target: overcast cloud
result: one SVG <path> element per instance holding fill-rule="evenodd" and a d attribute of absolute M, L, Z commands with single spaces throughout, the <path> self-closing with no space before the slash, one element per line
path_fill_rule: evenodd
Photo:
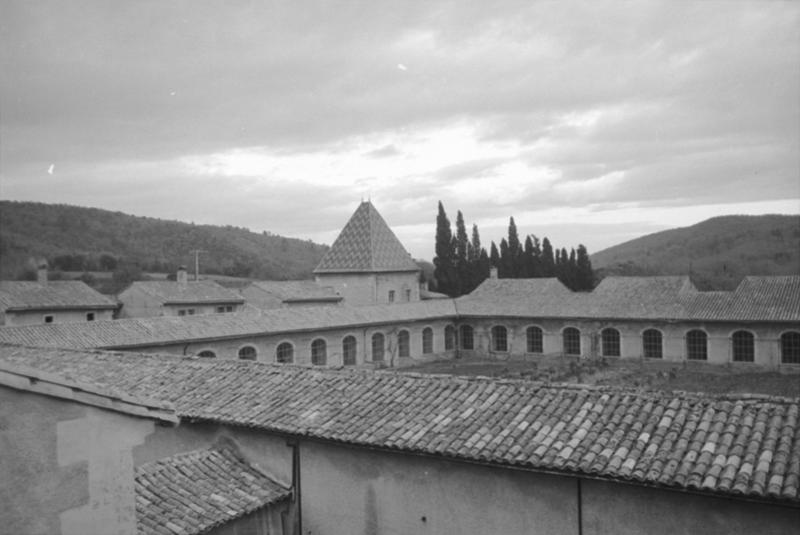
<path fill-rule="evenodd" d="M 660 2 L 292 2 L 5 1 L 0 6 L 0 198 L 91 206 L 168 219 L 240 226 L 329 243 L 362 199 L 370 198 L 415 257 L 432 258 L 437 200 L 442 200 L 453 222 L 460 208 L 469 224 L 478 223 L 484 244 L 501 239 L 512 214 L 523 234 L 547 235 L 559 247 L 585 243 L 591 252 L 640 235 L 729 213 L 800 213 L 800 3 L 788 1 Z"/>

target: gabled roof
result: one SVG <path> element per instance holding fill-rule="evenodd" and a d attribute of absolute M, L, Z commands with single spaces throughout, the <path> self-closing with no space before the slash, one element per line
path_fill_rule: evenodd
<path fill-rule="evenodd" d="M 168 533 L 191 535 L 205 533 L 212 529 L 269 505 L 291 497 L 291 491 L 273 480 L 249 464 L 230 446 L 222 445 L 211 449 L 191 452 L 140 465 L 135 471 L 136 510 L 139 535 L 161 535 Z"/>
<path fill-rule="evenodd" d="M 23 363 L 14 363 L 0 360 L 0 386 L 60 399 L 139 417 L 154 419 L 171 423 L 178 423 L 178 418 L 171 403 L 152 399 L 141 393 L 135 397 L 105 385 L 100 385 L 89 379 L 83 378 L 71 380 L 58 375 L 27 366 Z"/>
<path fill-rule="evenodd" d="M 724 319 L 745 321 L 749 320 L 770 321 L 800 321 L 800 276 L 749 276 L 744 278 L 737 288 L 732 292 L 700 292 L 685 303 L 689 313 L 694 318 L 711 320 Z"/>
<path fill-rule="evenodd" d="M 314 273 L 361 273 L 419 271 L 418 267 L 409 254 L 369 200 L 361 203 L 314 271 Z"/>
<path fill-rule="evenodd" d="M 127 289 L 120 293 L 120 300 L 124 300 L 125 294 L 132 290 L 139 290 L 157 299 L 164 305 L 194 304 L 243 303 L 244 299 L 237 292 L 228 289 L 211 280 L 201 280 L 182 283 L 174 281 L 135 281 Z"/>
<path fill-rule="evenodd" d="M 299 302 L 312 302 L 316 301 L 327 302 L 340 302 L 343 298 L 331 287 L 321 285 L 312 280 L 294 280 L 290 281 L 253 281 L 250 286 L 258 289 L 286 303 Z"/>
<path fill-rule="evenodd" d="M 77 309 L 113 309 L 117 307 L 117 303 L 113 300 L 96 291 L 81 281 L 49 281 L 44 283 L 25 281 L 0 281 L 0 310 L 15 311 L 38 310 Z"/>
<path fill-rule="evenodd" d="M 268 431 L 385 450 L 610 480 L 732 497 L 740 496 L 800 505 L 800 399 L 747 395 L 713 395 L 607 387 L 355 370 L 335 370 L 228 360 L 215 361 L 146 354 L 89 352 L 0 346 L 0 361 L 20 363 L 69 378 L 84 377 L 134 394 L 143 393 L 173 402 L 180 417 L 263 429 Z"/>

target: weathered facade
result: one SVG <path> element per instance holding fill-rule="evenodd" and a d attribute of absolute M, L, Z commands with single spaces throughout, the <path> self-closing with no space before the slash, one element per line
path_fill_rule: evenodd
<path fill-rule="evenodd" d="M 68 323 L 104 320 L 110 320 L 118 306 L 116 302 L 94 290 L 81 281 L 48 281 L 46 274 L 40 276 L 37 282 L 19 281 L 0 281 L 0 326 L 30 325 L 56 323 Z"/>
<path fill-rule="evenodd" d="M 176 281 L 135 281 L 117 296 L 121 306 L 119 317 L 127 318 L 173 316 L 187 316 L 237 312 L 243 307 L 244 299 L 237 292 L 225 288 L 210 280 L 189 281 L 185 270 L 179 270 Z"/>
<path fill-rule="evenodd" d="M 240 452 L 236 443 L 225 436 L 215 436 L 211 441 L 184 441 L 179 448 L 159 451 L 157 437 L 177 432 L 178 417 L 169 403 L 137 398 L 91 383 L 73 381 L 24 366 L 0 363 L 0 501 L 0 533 L 53 535 L 162 534 L 165 529 L 175 533 L 230 533 L 260 535 L 292 534 L 289 489 L 250 465 L 248 457 Z"/>

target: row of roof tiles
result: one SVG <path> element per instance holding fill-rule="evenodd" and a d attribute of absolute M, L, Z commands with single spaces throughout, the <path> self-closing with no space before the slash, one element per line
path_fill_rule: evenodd
<path fill-rule="evenodd" d="M 73 308 L 96 309 L 113 309 L 117 307 L 117 303 L 113 300 L 96 291 L 81 281 L 52 281 L 45 283 L 22 281 L 0 281 L 0 312 L 6 310 L 17 311 L 47 309 Z"/>
<path fill-rule="evenodd" d="M 665 276 L 661 277 L 607 277 L 591 292 L 572 292 L 555 279 L 489 279 L 469 295 L 456 299 L 459 315 L 573 318 L 732 321 L 800 321 L 800 276 L 776 276 L 746 277 L 733 292 L 699 292 L 687 276 Z"/>
<path fill-rule="evenodd" d="M 242 457 L 231 445 L 221 444 L 211 449 L 191 452 L 140 465 L 135 473 L 136 510 L 139 535 L 173 535 L 205 533 L 212 529 L 269 505 L 289 498 L 292 492 L 249 464 Z"/>
<path fill-rule="evenodd" d="M 337 442 L 514 467 L 615 480 L 716 494 L 800 503 L 800 399 L 651 392 L 621 388 L 559 385 L 517 380 L 431 376 L 357 370 L 329 370 L 233 361 L 206 361 L 157 355 L 141 355 L 0 346 L 0 364 L 24 364 L 73 379 L 113 387 L 135 395 L 144 393 L 173 403 L 179 416 L 243 426 Z"/>

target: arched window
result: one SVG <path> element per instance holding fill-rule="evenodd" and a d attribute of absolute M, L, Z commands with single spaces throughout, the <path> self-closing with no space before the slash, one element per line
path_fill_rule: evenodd
<path fill-rule="evenodd" d="M 284 364 L 289 364 L 293 363 L 293 357 L 294 349 L 291 343 L 287 342 L 283 342 L 277 346 L 276 351 L 276 362 Z"/>
<path fill-rule="evenodd" d="M 620 335 L 619 331 L 613 328 L 606 328 L 601 331 L 602 355 L 610 357 L 619 357 L 621 353 L 620 344 Z"/>
<path fill-rule="evenodd" d="M 747 331 L 740 330 L 733 333 L 731 341 L 732 343 L 732 358 L 734 362 L 754 362 L 754 335 Z"/>
<path fill-rule="evenodd" d="M 384 361 L 384 353 L 385 339 L 383 333 L 374 333 L 372 336 L 372 361 Z"/>
<path fill-rule="evenodd" d="M 659 359 L 663 358 L 663 349 L 662 334 L 659 330 L 653 329 L 648 329 L 643 332 L 642 338 L 643 346 L 643 354 L 645 358 L 655 358 Z"/>
<path fill-rule="evenodd" d="M 460 328 L 460 348 L 467 350 L 474 350 L 474 331 L 472 326 L 468 325 L 462 325 Z"/>
<path fill-rule="evenodd" d="M 408 330 L 402 330 L 397 334 L 398 352 L 398 357 L 410 357 L 410 336 Z"/>
<path fill-rule="evenodd" d="M 492 350 L 502 352 L 508 351 L 508 346 L 507 331 L 506 327 L 502 326 L 494 326 L 491 331 L 492 335 Z"/>
<path fill-rule="evenodd" d="M 326 341 L 320 338 L 312 341 L 311 348 L 311 361 L 312 365 L 317 365 L 322 366 L 326 365 L 327 358 Z"/>
<path fill-rule="evenodd" d="M 433 352 L 433 330 L 429 327 L 425 327 L 422 332 L 422 346 L 423 354 L 429 354 Z"/>
<path fill-rule="evenodd" d="M 198 353 L 198 356 L 204 358 L 216 358 L 216 354 L 213 351 L 209 350 L 205 350 Z"/>
<path fill-rule="evenodd" d="M 686 335 L 686 351 L 687 359 L 692 360 L 707 360 L 707 335 L 704 331 L 698 330 L 691 330 Z"/>
<path fill-rule="evenodd" d="M 784 364 L 800 364 L 800 332 L 792 331 L 781 334 L 781 362 Z"/>
<path fill-rule="evenodd" d="M 541 328 L 535 326 L 527 327 L 526 334 L 526 350 L 530 353 L 543 353 L 543 332 Z"/>
<path fill-rule="evenodd" d="M 245 346 L 239 349 L 238 354 L 239 359 L 246 360 L 256 360 L 257 354 L 255 347 L 251 346 Z"/>
<path fill-rule="evenodd" d="M 455 342 L 456 338 L 455 329 L 453 325 L 446 325 L 444 332 L 445 346 L 445 350 L 447 351 L 455 349 Z"/>
<path fill-rule="evenodd" d="M 581 355 L 580 331 L 576 328 L 568 327 L 563 330 L 562 335 L 563 352 L 567 355 Z"/>
<path fill-rule="evenodd" d="M 352 365 L 356 365 L 357 347 L 357 341 L 355 337 L 350 334 L 343 339 L 342 344 L 343 363 L 345 366 Z"/>

